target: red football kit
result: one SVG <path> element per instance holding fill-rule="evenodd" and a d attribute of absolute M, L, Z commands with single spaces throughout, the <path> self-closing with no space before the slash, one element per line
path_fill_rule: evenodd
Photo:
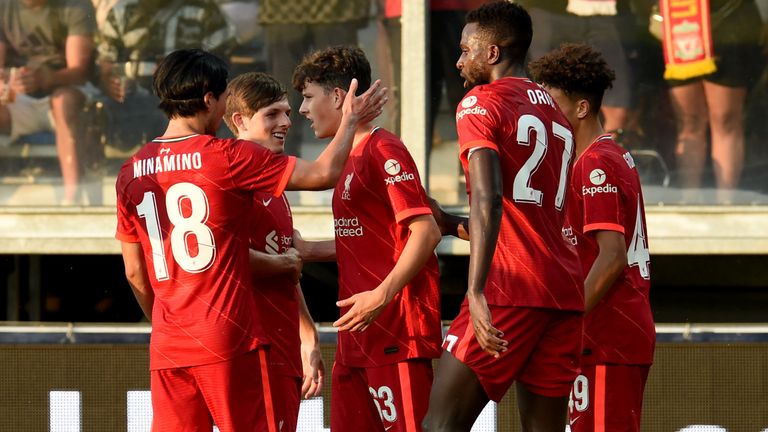
<path fill-rule="evenodd" d="M 344 299 L 358 293 L 375 289 L 386 277 L 395 265 L 408 239 L 409 234 L 408 221 L 415 216 L 432 214 L 414 162 L 404 145 L 396 136 L 382 129 L 375 129 L 363 141 L 353 148 L 334 192 L 333 206 L 336 249 L 339 272 L 339 298 Z M 335 396 L 347 395 L 344 400 L 333 400 L 333 407 L 362 400 L 364 395 L 354 391 L 360 386 L 349 386 L 350 392 L 342 391 L 342 385 L 350 380 L 340 380 L 339 369 L 365 368 L 369 375 L 372 368 L 387 366 L 396 369 L 390 376 L 397 376 L 398 363 L 413 359 L 430 359 L 439 356 L 441 338 L 439 292 L 439 275 L 436 256 L 433 255 L 412 280 L 392 300 L 365 332 L 339 332 L 336 362 L 344 368 L 334 367 L 333 386 Z M 411 421 L 419 425 L 425 412 L 430 389 L 428 385 L 414 388 L 414 398 L 425 400 L 424 411 Z M 354 430 L 340 411 L 332 411 L 332 430 Z M 405 430 L 408 420 L 399 412 L 390 431 Z M 392 389 L 399 385 L 393 382 L 372 390 L 377 394 L 391 395 L 384 387 Z M 411 377 L 414 382 L 431 381 Z M 341 316 L 349 309 L 343 308 Z M 358 376 L 367 372 L 357 371 Z M 367 406 L 373 406 L 368 398 Z M 380 427 L 380 423 L 369 427 Z"/>
<path fill-rule="evenodd" d="M 254 278 L 257 312 L 265 327 L 269 341 L 271 342 L 269 355 L 270 375 L 278 423 L 283 422 L 284 430 L 295 430 L 299 411 L 302 370 L 300 347 L 299 324 L 299 301 L 296 283 L 290 275 L 278 275 L 270 278 Z M 250 242 L 251 249 L 268 254 L 282 254 L 292 247 L 293 223 L 290 205 L 284 193 L 278 197 L 268 193 L 258 192 L 254 194 L 253 226 Z"/>
<path fill-rule="evenodd" d="M 218 367 L 231 368 L 229 361 L 254 350 L 268 340 L 257 316 L 248 262 L 249 219 L 242 209 L 252 209 L 254 192 L 260 190 L 280 197 L 292 173 L 296 158 L 273 154 L 261 147 L 249 142 L 197 134 L 173 139 L 157 139 L 147 144 L 122 166 L 117 179 L 117 239 L 126 242 L 141 242 L 149 278 L 154 294 L 152 332 L 150 344 L 150 369 L 154 371 L 174 368 L 184 375 L 173 383 L 196 382 L 194 367 L 205 366 L 205 374 L 212 376 L 222 371 L 210 371 Z M 153 378 L 153 402 L 165 391 L 170 398 L 174 392 L 173 384 Z M 251 371 L 259 371 L 266 358 L 254 355 L 247 367 Z M 227 391 L 220 382 L 220 388 L 202 389 L 203 393 Z M 217 380 L 208 380 L 215 387 Z"/>
<path fill-rule="evenodd" d="M 531 337 L 522 334 L 524 326 L 511 318 L 514 314 L 500 309 L 508 308 L 545 310 L 548 317 L 538 317 L 542 325 L 536 328 L 540 343 L 527 344 L 525 349 L 507 351 L 497 360 L 480 350 L 473 333 L 466 300 L 443 345 L 456 345 L 450 352 L 474 370 L 491 400 L 498 400 L 515 380 L 521 381 L 532 391 L 554 397 L 567 395 L 578 370 L 581 334 L 581 313 L 584 308 L 581 267 L 574 247 L 563 240 L 562 231 L 569 173 L 573 161 L 574 145 L 571 127 L 549 94 L 538 85 L 524 78 L 507 77 L 473 88 L 457 107 L 456 118 L 460 149 L 460 158 L 466 174 L 469 194 L 472 177 L 469 167 L 470 152 L 480 149 L 490 149 L 498 154 L 503 181 L 503 207 L 499 234 L 484 293 L 492 314 L 492 325 L 505 332 L 505 339 L 512 341 Z M 544 357 L 558 358 L 553 362 L 528 361 Z"/>
<path fill-rule="evenodd" d="M 576 381 L 572 397 L 575 401 L 571 410 L 574 430 L 598 430 L 600 425 L 624 425 L 621 430 L 638 430 L 644 385 L 653 356 L 656 336 L 649 300 L 650 278 L 650 264 L 643 198 L 639 177 L 632 157 L 628 151 L 617 145 L 608 134 L 597 138 L 579 157 L 574 166 L 564 235 L 578 248 L 585 276 L 589 272 L 600 251 L 594 233 L 601 230 L 614 231 L 624 235 L 627 251 L 627 266 L 595 308 L 585 318 L 584 350 L 581 360 L 585 382 Z M 606 381 L 611 389 L 622 391 L 598 391 L 590 400 L 594 403 L 579 403 L 578 394 L 606 388 Z M 592 408 L 601 403 L 609 408 L 596 413 Z M 614 370 L 617 364 L 625 366 Z"/>

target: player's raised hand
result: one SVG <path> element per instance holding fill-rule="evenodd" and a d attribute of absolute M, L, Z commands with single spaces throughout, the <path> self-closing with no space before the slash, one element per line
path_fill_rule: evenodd
<path fill-rule="evenodd" d="M 319 396 L 322 390 L 324 382 L 325 366 L 319 346 L 315 340 L 301 343 L 301 352 L 303 375 L 303 379 L 301 393 L 306 400 L 313 397 Z"/>
<path fill-rule="evenodd" d="M 383 309 L 389 302 L 384 291 L 380 289 L 375 289 L 356 294 L 346 299 L 341 300 L 336 303 L 339 308 L 350 307 L 348 311 L 333 324 L 340 331 L 364 331 L 376 319 Z"/>
<path fill-rule="evenodd" d="M 504 333 L 492 326 L 491 321 L 491 316 L 485 296 L 481 294 L 467 296 L 470 314 L 475 335 L 482 349 L 489 354 L 498 359 L 501 354 L 507 350 L 508 342 L 502 339 Z"/>
<path fill-rule="evenodd" d="M 383 107 L 388 100 L 387 94 L 388 90 L 386 87 L 381 87 L 381 80 L 376 80 L 370 87 L 370 88 L 359 96 L 355 96 L 358 86 L 358 79 L 353 79 L 347 92 L 342 107 L 342 114 L 349 116 L 351 121 L 358 124 L 370 122 L 377 117 L 383 112 Z"/>

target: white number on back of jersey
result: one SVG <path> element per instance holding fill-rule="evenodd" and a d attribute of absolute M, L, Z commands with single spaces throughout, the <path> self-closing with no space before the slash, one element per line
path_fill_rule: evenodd
<path fill-rule="evenodd" d="M 589 406 L 589 385 L 587 377 L 583 375 L 579 375 L 575 380 L 570 393 L 569 402 L 569 412 L 573 413 L 574 409 L 578 412 L 584 412 Z"/>
<path fill-rule="evenodd" d="M 517 202 L 534 203 L 540 206 L 543 198 L 543 193 L 531 186 L 531 178 L 539 167 L 547 151 L 548 145 L 548 137 L 544 123 L 535 115 L 525 114 L 518 119 L 517 134 L 517 141 L 519 145 L 530 146 L 531 132 L 535 132 L 536 139 L 533 152 L 520 169 L 513 182 L 513 199 Z M 571 131 L 566 127 L 553 121 L 552 126 L 553 135 L 563 140 L 565 144 L 564 149 L 557 192 L 555 199 L 555 206 L 559 211 L 563 208 L 566 190 L 569 164 L 572 157 L 574 143 Z"/>
<path fill-rule="evenodd" d="M 633 236 L 627 254 L 628 264 L 632 267 L 638 267 L 641 276 L 645 279 L 650 279 L 650 267 L 649 269 L 650 258 L 645 229 L 643 223 L 641 203 L 638 195 L 636 219 Z"/>
<path fill-rule="evenodd" d="M 209 204 L 204 191 L 199 186 L 186 182 L 171 185 L 166 194 L 166 207 L 167 215 L 172 225 L 170 230 L 171 248 L 174 259 L 181 268 L 189 273 L 197 273 L 207 270 L 212 264 L 215 257 L 216 249 L 212 231 L 205 223 L 209 216 Z M 138 216 L 145 219 L 153 257 L 153 265 L 156 279 L 160 281 L 168 279 L 168 270 L 163 243 L 163 239 L 155 196 L 153 192 L 147 191 L 142 201 L 137 207 Z M 193 257 L 189 249 L 189 242 L 193 238 L 198 246 L 198 253 Z M 183 213 L 184 203 L 188 203 L 191 214 L 185 216 Z"/>
<path fill-rule="evenodd" d="M 369 391 L 378 410 L 379 410 L 380 416 L 384 421 L 392 423 L 397 420 L 397 411 L 394 402 L 394 395 L 390 387 L 386 386 L 382 386 L 377 390 L 372 387 L 369 387 Z"/>

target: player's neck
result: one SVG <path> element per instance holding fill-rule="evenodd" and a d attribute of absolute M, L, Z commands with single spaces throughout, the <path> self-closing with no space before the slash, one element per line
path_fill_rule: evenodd
<path fill-rule="evenodd" d="M 370 123 L 366 123 L 358 126 L 356 130 L 354 138 L 353 147 L 354 148 L 361 144 L 371 133 L 374 128 Z"/>
<path fill-rule="evenodd" d="M 170 120 L 167 128 L 163 136 L 165 138 L 181 137 L 196 134 L 205 134 L 208 123 L 207 116 L 202 115 L 198 115 L 193 117 L 177 117 Z"/>
<path fill-rule="evenodd" d="M 521 65 L 511 63 L 507 61 L 502 61 L 491 70 L 490 82 L 493 82 L 499 79 L 509 77 L 526 77 L 525 70 Z"/>
<path fill-rule="evenodd" d="M 597 118 L 591 117 L 588 119 L 580 121 L 578 128 L 575 132 L 576 156 L 579 157 L 597 138 L 605 133 L 601 123 Z"/>

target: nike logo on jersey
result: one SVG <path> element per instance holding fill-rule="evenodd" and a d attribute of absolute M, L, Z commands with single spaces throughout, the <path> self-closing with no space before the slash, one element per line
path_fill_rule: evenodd
<path fill-rule="evenodd" d="M 569 425 L 572 426 L 573 426 L 575 422 L 579 420 L 581 416 L 578 416 L 572 419 L 569 419 Z"/>
<path fill-rule="evenodd" d="M 271 197 L 267 200 L 262 199 L 262 202 L 265 207 L 268 206 L 271 202 L 273 198 L 274 197 Z"/>

